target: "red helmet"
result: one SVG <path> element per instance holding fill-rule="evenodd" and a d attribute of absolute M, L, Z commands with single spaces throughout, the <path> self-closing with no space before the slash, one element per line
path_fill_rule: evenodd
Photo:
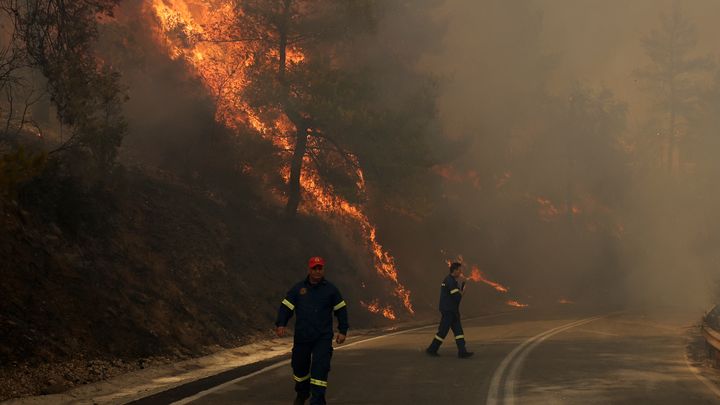
<path fill-rule="evenodd" d="M 309 258 L 308 267 L 311 268 L 316 267 L 314 266 L 320 265 L 324 266 L 325 264 L 325 260 L 321 257 L 317 256 Z"/>

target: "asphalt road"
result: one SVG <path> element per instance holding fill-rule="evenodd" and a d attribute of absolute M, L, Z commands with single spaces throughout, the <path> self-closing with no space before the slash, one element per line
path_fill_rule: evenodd
<path fill-rule="evenodd" d="M 434 336 L 434 328 L 417 329 L 342 346 L 334 352 L 327 397 L 329 404 L 557 404 L 701 404 L 720 403 L 719 390 L 694 372 L 685 359 L 685 333 L 693 317 L 677 315 L 653 316 L 642 312 L 598 313 L 577 314 L 566 310 L 564 315 L 546 316 L 529 310 L 463 321 L 469 349 L 476 352 L 471 359 L 457 359 L 451 332 L 441 350 L 441 357 L 427 357 L 422 350 Z M 205 391 L 179 402 L 193 404 L 291 404 L 294 396 L 290 364 L 282 363 Z"/>

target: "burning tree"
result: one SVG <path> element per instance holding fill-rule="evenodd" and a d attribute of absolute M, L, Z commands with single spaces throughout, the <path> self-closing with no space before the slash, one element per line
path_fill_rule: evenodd
<path fill-rule="evenodd" d="M 402 4 L 394 2 L 380 4 L 370 1 L 300 1 L 153 0 L 147 7 L 159 22 L 159 40 L 166 44 L 171 57 L 187 61 L 216 99 L 218 120 L 232 128 L 252 128 L 276 147 L 276 156 L 283 163 L 280 173 L 287 185 L 285 211 L 292 218 L 300 208 L 359 225 L 361 235 L 371 251 L 375 270 L 394 285 L 394 292 L 409 312 L 413 312 L 409 291 L 400 283 L 393 258 L 378 241 L 376 228 L 365 213 L 364 203 L 369 196 L 364 169 L 371 167 L 370 176 L 377 187 L 402 180 L 429 168 L 431 159 L 428 144 L 434 126 L 428 125 L 434 118 L 434 94 L 427 80 L 409 90 L 399 87 L 383 89 L 387 83 L 416 76 L 409 60 L 398 60 L 388 46 L 382 46 L 380 15 L 383 10 Z M 398 187 L 393 194 L 401 195 L 406 191 Z M 300 205 L 303 195 L 309 203 Z M 393 98 L 384 97 L 394 91 Z"/>
<path fill-rule="evenodd" d="M 427 164 L 429 160 L 423 147 L 427 133 L 417 128 L 389 127 L 391 120 L 405 125 L 417 119 L 408 114 L 401 116 L 385 106 L 379 95 L 378 77 L 362 56 L 363 48 L 372 44 L 369 39 L 377 23 L 376 14 L 383 8 L 372 1 L 313 1 L 291 0 L 276 1 L 258 0 L 237 2 L 237 22 L 225 40 L 250 42 L 253 51 L 248 63 L 247 85 L 241 95 L 255 111 L 259 111 L 265 123 L 287 119 L 292 126 L 292 133 L 275 135 L 291 137 L 283 141 L 291 153 L 289 169 L 286 213 L 291 216 L 297 211 L 301 198 L 300 178 L 310 164 L 324 182 L 349 201 L 358 201 L 363 198 L 364 176 L 360 168 L 360 157 L 367 161 L 384 148 L 396 151 L 395 160 L 401 160 L 410 167 Z M 408 137 L 413 129 L 411 138 L 401 144 L 392 139 Z M 372 148 L 376 151 L 361 156 L 357 153 Z M 428 117 L 433 117 L 432 111 L 425 108 Z M 386 63 L 397 63 L 389 58 Z"/>

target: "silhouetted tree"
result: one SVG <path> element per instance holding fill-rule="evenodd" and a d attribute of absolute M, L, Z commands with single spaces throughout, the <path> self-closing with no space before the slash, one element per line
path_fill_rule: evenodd
<path fill-rule="evenodd" d="M 598 91 L 578 84 L 572 88 L 565 108 L 567 115 L 560 133 L 565 145 L 565 160 L 567 164 L 567 173 L 566 206 L 572 208 L 578 188 L 601 200 L 604 204 L 613 205 L 621 202 L 619 191 L 627 178 L 627 157 L 619 141 L 625 128 L 626 110 L 625 104 L 616 100 L 611 92 L 604 88 Z"/>
<path fill-rule="evenodd" d="M 113 166 L 126 126 L 121 111 L 125 97 L 118 84 L 119 74 L 96 57 L 93 46 L 97 36 L 98 19 L 112 15 L 113 9 L 121 0 L 96 0 L 82 1 L 60 0 L 0 0 L 0 9 L 5 19 L 10 21 L 9 61 L 20 64 L 23 68 L 40 71 L 45 79 L 46 90 L 57 111 L 57 116 L 61 124 L 69 128 L 70 134 L 54 152 L 77 148 L 89 152 L 95 169 L 105 173 Z"/>
<path fill-rule="evenodd" d="M 720 147 L 720 70 L 715 75 L 713 82 L 700 94 L 699 107 L 689 118 L 689 125 L 692 136 L 686 141 L 687 154 L 694 162 L 698 180 L 702 182 L 704 187 L 713 187 L 720 172 L 720 165 L 717 158 L 717 152 Z"/>
<path fill-rule="evenodd" d="M 662 14 L 660 28 L 651 32 L 642 41 L 643 49 L 652 63 L 635 71 L 635 77 L 641 82 L 642 88 L 655 97 L 654 102 L 656 108 L 663 116 L 659 132 L 664 137 L 664 155 L 659 158 L 665 165 L 668 173 L 672 173 L 679 168 L 680 161 L 679 140 L 687 129 L 687 119 L 697 105 L 700 88 L 699 75 L 708 72 L 712 66 L 712 61 L 708 56 L 698 57 L 692 55 L 697 42 L 695 26 L 683 16 L 679 6 L 676 2 L 671 15 Z"/>
<path fill-rule="evenodd" d="M 543 108 L 547 124 L 539 128 L 520 166 L 515 171 L 519 181 L 524 181 L 526 186 L 533 195 L 539 195 L 554 201 L 564 201 L 564 212 L 570 224 L 574 221 L 573 207 L 585 205 L 577 203 L 582 199 L 590 203 L 611 208 L 622 202 L 623 188 L 629 177 L 627 161 L 628 157 L 619 142 L 625 128 L 626 106 L 615 99 L 612 93 L 606 89 L 596 90 L 576 83 L 566 97 L 557 97 Z"/>

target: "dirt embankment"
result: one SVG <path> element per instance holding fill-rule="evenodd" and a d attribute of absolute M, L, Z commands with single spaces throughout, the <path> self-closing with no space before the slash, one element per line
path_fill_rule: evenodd
<path fill-rule="evenodd" d="M 122 185 L 105 190 L 104 200 L 93 201 L 93 227 L 83 227 L 45 215 L 47 210 L 13 202 L 0 204 L 0 280 L 0 399 L 56 392 L 150 365 L 195 356 L 269 336 L 277 304 L 289 285 L 304 276 L 304 263 L 310 253 L 325 255 L 330 263 L 329 278 L 345 289 L 349 303 L 365 297 L 349 287 L 358 285 L 363 270 L 354 268 L 344 249 L 321 220 L 301 216 L 293 221 L 282 220 L 279 210 L 250 195 L 219 196 L 177 181 L 132 170 L 124 175 Z M 357 308 L 352 314 L 354 327 L 373 323 L 372 318 Z"/>

